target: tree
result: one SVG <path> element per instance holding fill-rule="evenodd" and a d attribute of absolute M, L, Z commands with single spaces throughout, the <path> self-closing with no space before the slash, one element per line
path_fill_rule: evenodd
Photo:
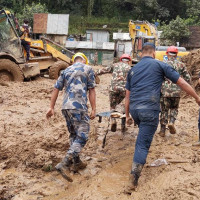
<path fill-rule="evenodd" d="M 184 19 L 183 19 L 178 16 L 177 16 L 175 20 L 170 21 L 170 23 L 168 25 L 164 24 L 161 28 L 162 32 L 163 31 L 161 35 L 161 41 L 166 45 L 176 45 L 176 42 L 180 42 L 181 43 L 186 39 L 188 38 L 190 34 L 189 29 Z M 166 41 L 168 41 L 168 44 L 166 44 Z"/>
<path fill-rule="evenodd" d="M 21 14 L 17 13 L 17 17 L 19 21 L 19 22 L 21 25 L 24 19 L 28 19 L 29 21 L 29 25 L 32 26 L 33 26 L 33 17 L 34 13 L 47 13 L 48 11 L 45 5 L 43 5 L 39 3 L 37 4 L 33 2 L 31 5 L 26 4 L 24 8 L 23 9 Z"/>

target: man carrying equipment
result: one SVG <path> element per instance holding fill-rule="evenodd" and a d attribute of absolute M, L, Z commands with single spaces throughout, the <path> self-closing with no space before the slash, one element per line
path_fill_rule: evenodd
<path fill-rule="evenodd" d="M 127 54 L 123 54 L 120 58 L 120 62 L 113 64 L 105 68 L 101 69 L 96 72 L 96 75 L 99 75 L 107 73 L 112 73 L 112 77 L 110 86 L 109 91 L 109 97 L 110 105 L 110 109 L 113 110 L 115 109 L 117 105 L 121 103 L 125 97 L 125 87 L 127 75 L 129 71 L 131 68 L 129 64 L 131 60 L 131 57 Z M 115 132 L 117 128 L 116 118 L 111 118 L 111 131 Z"/>

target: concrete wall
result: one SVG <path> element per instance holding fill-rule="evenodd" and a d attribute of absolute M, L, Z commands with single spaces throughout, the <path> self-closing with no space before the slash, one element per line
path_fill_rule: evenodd
<path fill-rule="evenodd" d="M 98 49 L 109 50 L 113 50 L 114 52 L 114 43 L 112 42 L 97 42 L 81 41 L 66 41 L 66 48 L 73 49 Z"/>
<path fill-rule="evenodd" d="M 95 53 L 96 51 L 98 56 L 97 59 L 97 65 L 102 65 L 106 66 L 112 64 L 113 62 L 114 55 L 114 51 L 102 50 L 94 50 L 84 49 L 80 51 L 82 52 L 86 55 L 89 60 L 90 65 L 95 63 L 94 58 L 95 60 L 94 56 L 95 58 Z M 77 51 L 79 51 L 78 49 Z"/>
<path fill-rule="evenodd" d="M 89 61 L 89 63 L 94 64 L 95 62 L 95 54 L 97 51 L 97 64 L 100 65 L 105 65 L 105 66 L 110 64 L 113 63 L 114 53 L 114 43 L 112 42 L 99 42 L 81 41 L 66 41 L 66 43 L 65 47 L 70 50 L 76 52 L 82 52 L 88 57 Z"/>
<path fill-rule="evenodd" d="M 119 57 L 123 54 L 125 53 L 131 55 L 132 47 L 132 42 L 130 41 L 124 41 L 118 40 L 120 41 L 116 41 L 116 48 L 115 46 L 116 50 L 115 48 L 116 52 L 116 56 Z"/>

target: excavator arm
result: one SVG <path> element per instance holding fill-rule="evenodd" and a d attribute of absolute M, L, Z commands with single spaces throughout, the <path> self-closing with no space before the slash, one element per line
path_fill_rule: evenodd
<path fill-rule="evenodd" d="M 140 60 L 143 43 L 148 42 L 152 42 L 156 45 L 157 45 L 158 39 L 157 29 L 155 25 L 148 23 L 150 22 L 144 21 L 134 21 L 130 20 L 129 23 L 129 34 L 132 41 L 132 53 L 133 63 L 137 63 Z"/>

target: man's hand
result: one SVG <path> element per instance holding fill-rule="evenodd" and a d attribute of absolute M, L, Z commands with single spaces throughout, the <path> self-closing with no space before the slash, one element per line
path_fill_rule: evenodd
<path fill-rule="evenodd" d="M 96 116 L 96 110 L 92 110 L 90 114 L 90 119 L 93 120 Z"/>
<path fill-rule="evenodd" d="M 126 118 L 126 122 L 129 127 L 133 122 L 132 118 L 129 116 L 127 117 Z"/>
<path fill-rule="evenodd" d="M 54 109 L 53 108 L 49 108 L 48 112 L 46 114 L 46 118 L 48 119 L 52 116 L 54 115 Z"/>

